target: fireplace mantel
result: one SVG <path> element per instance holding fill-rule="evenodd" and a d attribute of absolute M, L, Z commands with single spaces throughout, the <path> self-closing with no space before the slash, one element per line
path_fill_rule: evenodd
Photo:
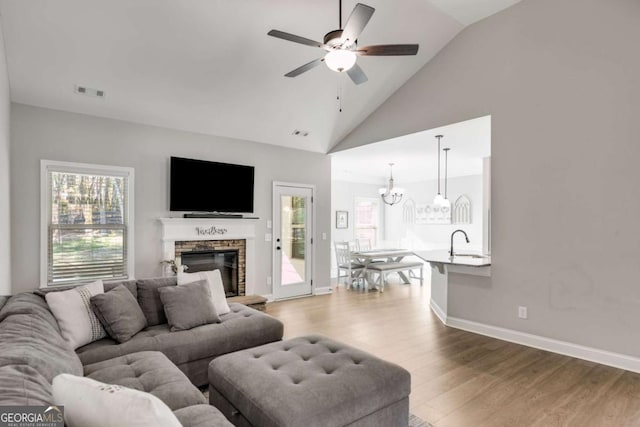
<path fill-rule="evenodd" d="M 175 241 L 246 240 L 245 285 L 247 294 L 253 294 L 255 287 L 255 245 L 257 218 L 159 218 L 162 225 L 163 260 L 173 260 L 175 256 Z"/>

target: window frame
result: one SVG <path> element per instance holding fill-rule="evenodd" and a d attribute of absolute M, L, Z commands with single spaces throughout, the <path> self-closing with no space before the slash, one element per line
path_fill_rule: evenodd
<path fill-rule="evenodd" d="M 126 233 L 126 275 L 124 280 L 131 280 L 135 278 L 135 252 L 134 229 L 135 219 L 134 215 L 135 189 L 135 168 L 116 166 L 46 160 L 42 159 L 40 171 L 40 201 L 41 207 L 40 220 L 41 224 L 40 233 L 40 288 L 53 288 L 61 286 L 74 286 L 91 282 L 98 279 L 91 279 L 81 280 L 76 283 L 53 284 L 48 281 L 49 262 L 48 258 L 49 242 L 48 236 L 49 232 L 49 219 L 51 215 L 51 195 L 49 191 L 49 172 L 54 172 L 103 175 L 123 177 L 127 177 L 126 221 L 125 225 Z"/>
<path fill-rule="evenodd" d="M 354 197 L 353 226 L 353 230 L 354 240 L 358 239 L 358 229 L 369 230 L 375 230 L 375 242 L 371 242 L 371 245 L 374 246 L 379 244 L 381 235 L 381 229 L 383 221 L 381 209 L 380 199 L 375 197 L 356 196 Z M 376 204 L 375 214 L 376 224 L 372 227 L 358 227 L 358 204 L 362 202 L 370 202 Z"/>

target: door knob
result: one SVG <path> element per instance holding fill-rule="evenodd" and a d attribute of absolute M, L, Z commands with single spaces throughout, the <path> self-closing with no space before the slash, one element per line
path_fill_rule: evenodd
<path fill-rule="evenodd" d="M 281 248 L 282 247 L 278 246 L 277 245 L 276 250 L 280 250 Z"/>

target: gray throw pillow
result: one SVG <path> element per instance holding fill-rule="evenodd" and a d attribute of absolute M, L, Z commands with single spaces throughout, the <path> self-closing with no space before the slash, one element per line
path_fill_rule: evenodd
<path fill-rule="evenodd" d="M 159 296 L 158 289 L 164 287 L 177 285 L 177 278 L 174 276 L 170 277 L 137 280 L 137 294 L 138 302 L 147 320 L 147 326 L 151 326 L 168 323 L 165 315 L 162 303 Z"/>
<path fill-rule="evenodd" d="M 136 299 L 131 292 L 125 285 L 121 284 L 108 292 L 91 297 L 90 301 L 93 310 L 109 335 L 115 340 L 120 343 L 128 341 L 136 334 L 147 326 L 147 321 Z"/>
<path fill-rule="evenodd" d="M 163 287 L 158 289 L 167 319 L 172 331 L 178 331 L 187 330 L 201 325 L 220 322 L 220 318 L 216 311 L 211 298 L 210 287 L 207 281 L 201 280 L 182 286 L 173 286 Z"/>

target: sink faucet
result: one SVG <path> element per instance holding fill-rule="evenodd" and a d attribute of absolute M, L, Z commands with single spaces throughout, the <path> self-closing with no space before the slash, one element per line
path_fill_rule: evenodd
<path fill-rule="evenodd" d="M 459 229 L 452 232 L 451 237 L 451 245 L 449 253 L 450 253 L 450 257 L 454 257 L 454 253 L 453 240 L 455 234 L 459 232 L 463 233 L 467 243 L 470 243 L 470 241 L 465 231 L 461 229 Z"/>

